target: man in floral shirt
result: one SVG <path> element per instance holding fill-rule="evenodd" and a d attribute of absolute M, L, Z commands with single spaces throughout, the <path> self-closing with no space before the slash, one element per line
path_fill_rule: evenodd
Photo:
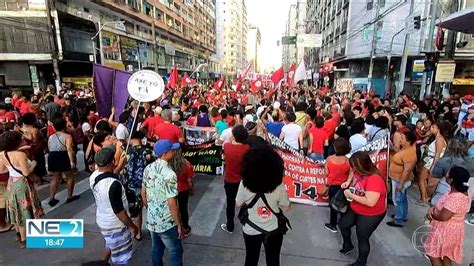
<path fill-rule="evenodd" d="M 141 193 L 144 204 L 147 208 L 147 222 L 146 227 L 151 232 L 152 244 L 152 261 L 153 265 L 163 265 L 162 259 L 165 247 L 169 250 L 172 266 L 183 265 L 182 259 L 183 251 L 181 240 L 184 237 L 185 231 L 181 222 L 177 200 L 178 191 L 177 188 L 177 174 L 168 166 L 168 161 L 172 159 L 174 150 L 180 147 L 179 143 L 173 143 L 167 140 L 160 140 L 155 143 L 154 150 L 155 154 L 159 159 L 147 166 L 144 171 L 143 178 L 143 184 Z"/>

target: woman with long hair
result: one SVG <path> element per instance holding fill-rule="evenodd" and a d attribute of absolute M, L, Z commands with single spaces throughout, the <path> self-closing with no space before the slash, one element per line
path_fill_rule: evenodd
<path fill-rule="evenodd" d="M 178 202 L 181 220 L 182 221 L 186 236 L 190 236 L 191 228 L 189 225 L 188 201 L 192 193 L 193 185 L 193 181 L 195 174 L 192 164 L 183 156 L 181 148 L 174 151 L 174 155 L 169 163 L 172 170 L 177 174 L 178 186 Z"/>
<path fill-rule="evenodd" d="M 30 161 L 24 152 L 19 150 L 22 140 L 22 133 L 15 131 L 9 131 L 0 135 L 0 150 L 2 151 L 0 157 L 0 164 L 8 169 L 9 177 L 7 188 L 8 193 L 7 208 L 7 221 L 15 226 L 17 234 L 17 241 L 21 243 L 21 248 L 26 248 L 26 220 L 40 218 L 44 213 L 33 183 L 28 180 L 28 176 L 32 173 L 36 165 L 36 161 Z"/>
<path fill-rule="evenodd" d="M 355 225 L 357 234 L 359 255 L 357 260 L 353 265 L 366 265 L 370 250 L 369 238 L 377 228 L 385 216 L 386 212 L 386 197 L 387 191 L 386 182 L 381 176 L 379 171 L 370 158 L 368 152 L 359 151 L 353 154 L 349 161 L 351 168 L 351 173 L 347 181 L 340 186 L 343 190 L 346 197 L 350 202 L 349 207 L 339 220 L 339 226 L 343 239 L 343 246 L 340 252 L 345 255 L 349 254 L 354 248 L 351 239 L 351 228 Z"/>
<path fill-rule="evenodd" d="M 277 152 L 270 146 L 265 145 L 252 148 L 244 155 L 241 167 L 242 182 L 240 183 L 236 199 L 236 206 L 240 208 L 247 204 L 248 220 L 253 223 L 246 223 L 243 227 L 243 233 L 246 250 L 245 265 L 250 266 L 258 265 L 261 245 L 263 244 L 265 248 L 266 260 L 266 265 L 280 265 L 280 254 L 283 238 L 283 232 L 278 229 L 278 219 L 275 213 L 279 212 L 289 210 L 290 204 L 288 197 L 283 184 L 284 165 L 283 161 Z"/>
<path fill-rule="evenodd" d="M 420 205 L 427 205 L 429 198 L 428 188 L 429 186 L 428 181 L 430 177 L 430 173 L 433 167 L 439 159 L 443 156 L 445 149 L 447 145 L 447 140 L 448 134 L 451 129 L 451 124 L 446 121 L 442 121 L 432 125 L 430 129 L 431 134 L 434 136 L 434 140 L 428 145 L 423 161 L 423 166 L 419 173 L 419 180 L 418 182 L 420 194 L 420 200 L 416 203 Z"/>
<path fill-rule="evenodd" d="M 453 261 L 458 264 L 462 264 L 463 260 L 463 250 L 465 230 L 464 225 L 464 218 L 469 209 L 470 199 L 468 195 L 470 173 L 464 167 L 454 166 L 450 170 L 446 179 L 450 187 L 450 192 L 441 198 L 434 207 L 430 208 L 426 216 L 430 223 L 430 230 L 424 243 L 425 251 L 433 266 L 451 266 Z"/>

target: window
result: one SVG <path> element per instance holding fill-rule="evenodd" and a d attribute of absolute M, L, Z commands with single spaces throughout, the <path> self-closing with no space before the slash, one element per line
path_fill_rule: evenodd
<path fill-rule="evenodd" d="M 383 0 L 378 0 L 378 4 L 379 4 L 381 8 L 385 7 L 385 2 L 387 1 Z"/>
<path fill-rule="evenodd" d="M 373 0 L 368 0 L 367 5 L 367 10 L 372 10 L 373 8 Z"/>

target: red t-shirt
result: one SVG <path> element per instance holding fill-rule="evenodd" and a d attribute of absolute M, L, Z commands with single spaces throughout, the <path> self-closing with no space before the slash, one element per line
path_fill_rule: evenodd
<path fill-rule="evenodd" d="M 28 102 L 22 102 L 19 109 L 20 109 L 20 114 L 23 115 L 29 112 L 30 112 L 30 103 Z"/>
<path fill-rule="evenodd" d="M 0 121 L 1 123 L 12 122 L 16 121 L 16 117 L 14 113 L 15 112 L 5 112 L 0 114 Z"/>
<path fill-rule="evenodd" d="M 178 192 L 181 192 L 186 191 L 191 189 L 191 187 L 189 184 L 188 180 L 193 178 L 195 174 L 193 167 L 187 160 L 186 163 L 181 170 L 177 176 L 177 182 Z"/>
<path fill-rule="evenodd" d="M 375 174 L 370 175 L 362 177 L 354 175 L 353 185 L 356 189 L 355 194 L 360 196 L 364 196 L 367 191 L 375 192 L 379 192 L 380 196 L 375 206 L 371 207 L 361 204 L 353 200 L 350 205 L 353 211 L 358 214 L 369 216 L 373 216 L 382 214 L 386 212 L 386 197 L 387 189 L 385 181 L 383 178 Z"/>
<path fill-rule="evenodd" d="M 327 139 L 328 141 L 328 134 L 324 129 L 315 127 L 311 127 L 313 128 L 309 129 L 309 134 L 311 134 L 313 138 L 312 147 L 312 153 L 316 153 L 323 154 L 324 152 L 324 144 Z"/>
<path fill-rule="evenodd" d="M 187 125 L 194 126 L 195 120 L 196 122 L 196 118 L 195 116 L 191 116 L 189 117 L 188 117 L 187 121 Z"/>
<path fill-rule="evenodd" d="M 160 116 L 156 115 L 156 116 L 146 118 L 142 125 L 145 127 L 147 127 L 147 137 L 151 138 L 153 135 L 154 130 L 157 125 L 164 122 Z"/>
<path fill-rule="evenodd" d="M 161 140 L 165 139 L 170 141 L 174 143 L 178 143 L 179 139 L 183 137 L 183 134 L 180 128 L 177 126 L 168 122 L 164 122 L 159 124 L 154 128 L 153 133 L 157 140 L 159 139 Z"/>
<path fill-rule="evenodd" d="M 334 163 L 329 157 L 326 162 L 326 166 L 328 170 L 327 183 L 327 185 L 340 185 L 346 181 L 347 181 L 350 171 L 350 167 L 349 160 L 346 160 L 344 163 L 340 164 Z"/>
<path fill-rule="evenodd" d="M 327 132 L 329 140 L 335 139 L 334 138 L 334 136 L 337 125 L 334 117 L 330 119 L 325 121 L 323 129 Z"/>
<path fill-rule="evenodd" d="M 239 144 L 225 143 L 223 149 L 224 147 L 225 171 L 225 177 L 224 181 L 228 183 L 237 183 L 241 181 L 240 171 L 241 169 L 241 163 L 244 155 L 247 151 L 249 149 L 249 145 L 245 144 Z"/>

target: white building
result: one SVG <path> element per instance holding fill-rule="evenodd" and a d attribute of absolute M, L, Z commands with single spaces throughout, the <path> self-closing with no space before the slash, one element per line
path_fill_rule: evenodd
<path fill-rule="evenodd" d="M 216 31 L 217 41 L 216 39 L 217 50 L 216 54 L 221 63 L 221 73 L 231 75 L 236 74 L 239 69 L 243 67 L 247 59 L 247 14 L 245 0 L 216 0 Z"/>
<path fill-rule="evenodd" d="M 255 71 L 256 72 L 260 72 L 260 57 L 259 59 L 260 54 L 261 34 L 259 28 L 256 26 L 250 25 L 248 26 L 247 41 L 247 61 L 253 60 L 253 67 Z"/>

